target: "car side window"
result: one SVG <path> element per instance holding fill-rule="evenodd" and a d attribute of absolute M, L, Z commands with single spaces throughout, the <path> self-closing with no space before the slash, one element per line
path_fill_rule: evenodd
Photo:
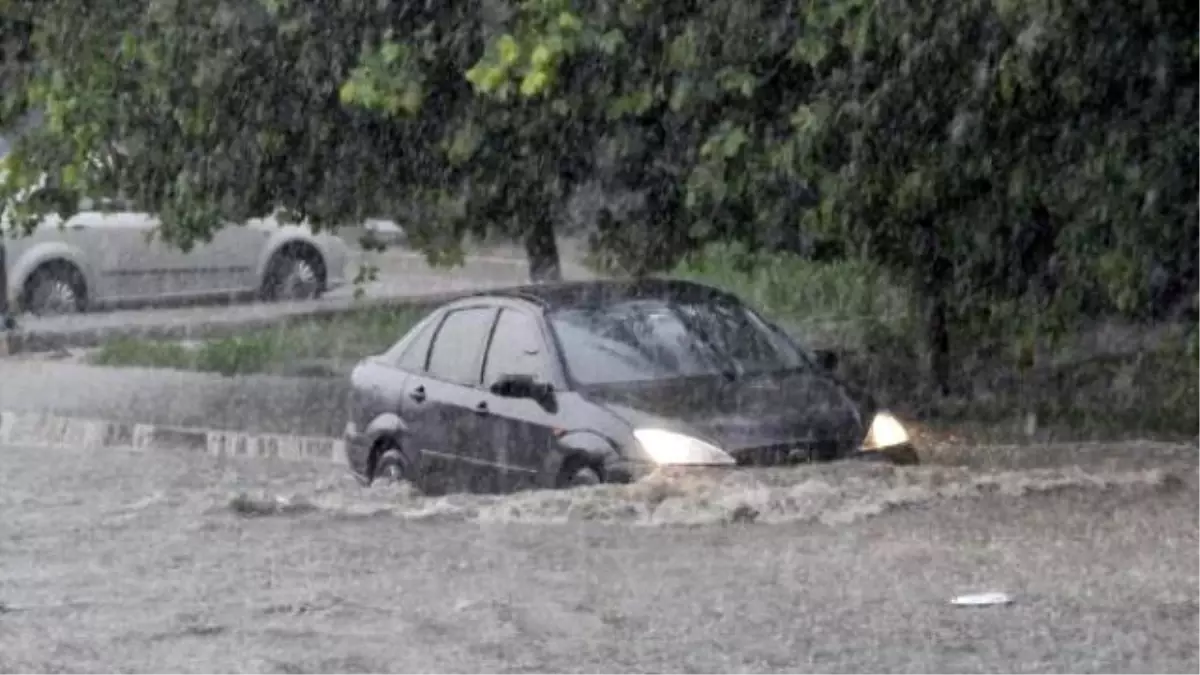
<path fill-rule="evenodd" d="M 419 329 L 417 334 L 402 347 L 402 351 L 393 361 L 394 365 L 402 369 L 414 372 L 424 372 L 429 354 L 433 335 L 440 322 L 436 320 L 426 320 Z"/>
<path fill-rule="evenodd" d="M 489 348 L 484 367 L 484 386 L 489 387 L 498 380 L 501 375 L 532 375 L 539 381 L 548 382 L 548 357 L 541 331 L 535 319 L 526 313 L 505 309 L 500 314 Z"/>
<path fill-rule="evenodd" d="M 494 308 L 476 307 L 451 311 L 445 318 L 434 336 L 428 362 L 428 375 L 441 380 L 475 387 L 479 382 L 478 360 L 486 342 L 495 312 Z"/>

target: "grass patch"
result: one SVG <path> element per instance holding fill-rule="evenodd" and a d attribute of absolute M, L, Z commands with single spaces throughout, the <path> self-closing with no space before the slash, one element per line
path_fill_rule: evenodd
<path fill-rule="evenodd" d="M 907 362 L 892 362 L 869 353 L 847 355 L 842 366 L 843 376 L 873 393 L 882 404 L 933 429 L 949 431 L 978 440 L 1009 441 L 1026 438 L 1031 431 L 1033 440 L 1130 439 L 1150 436 L 1177 439 L 1195 439 L 1200 422 L 1197 360 L 1184 344 L 1172 343 L 1139 353 L 1098 355 L 1067 363 L 1050 363 L 1020 371 L 997 364 L 980 363 L 958 371 L 955 394 L 944 398 L 920 394 L 920 373 Z M 1031 416 L 1036 425 L 1026 428 Z"/>
<path fill-rule="evenodd" d="M 814 346 L 861 350 L 882 331 L 889 336 L 906 333 L 912 317 L 912 302 L 905 288 L 880 267 L 858 260 L 815 262 L 790 254 L 752 253 L 739 244 L 713 244 L 689 255 L 672 272 L 672 276 L 714 285 L 734 292 L 757 309 Z"/>
<path fill-rule="evenodd" d="M 797 257 L 750 254 L 740 246 L 712 246 L 687 258 L 673 274 L 729 288 L 813 343 L 843 346 L 856 343 L 864 314 L 882 321 L 902 322 L 907 315 L 907 300 L 881 271 L 863 263 L 843 262 L 817 265 Z M 255 373 L 301 375 L 343 373 L 364 357 L 386 350 L 428 311 L 427 306 L 351 311 L 336 318 L 289 321 L 280 326 L 192 344 L 131 338 L 110 340 L 90 356 L 90 363 L 105 366 L 167 368 L 234 375 Z M 855 329 L 855 335 L 841 334 L 847 325 Z"/>
<path fill-rule="evenodd" d="M 307 374 L 330 374 L 344 371 L 362 358 L 385 350 L 393 344 L 429 310 L 423 307 L 364 310 L 345 314 L 335 320 L 315 319 L 289 322 L 279 327 L 187 345 L 181 343 L 125 338 L 110 341 L 99 348 L 89 360 L 96 365 L 168 368 L 233 375 L 257 373 L 300 375 Z"/>
<path fill-rule="evenodd" d="M 1152 348 L 1089 354 L 1076 352 L 1067 360 L 1050 350 L 1035 364 L 1018 369 L 1010 354 L 992 343 L 1010 344 L 1014 326 L 997 326 L 988 340 L 955 343 L 955 395 L 943 399 L 928 393 L 921 366 L 912 298 L 886 271 L 861 261 L 814 262 L 788 254 L 752 253 L 737 245 L 713 245 L 689 256 L 673 271 L 673 275 L 715 285 L 734 292 L 812 347 L 835 348 L 843 353 L 841 374 L 850 382 L 875 395 L 884 404 L 932 428 L 964 431 L 1001 441 L 1025 435 L 1028 416 L 1035 416 L 1037 438 L 1125 438 L 1146 435 L 1195 438 L 1200 424 L 1196 333 L 1172 338 Z"/>

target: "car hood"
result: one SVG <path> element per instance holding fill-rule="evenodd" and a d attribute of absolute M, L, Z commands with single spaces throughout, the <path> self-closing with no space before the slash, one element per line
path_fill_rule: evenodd
<path fill-rule="evenodd" d="M 817 372 L 790 372 L 730 380 L 720 376 L 682 378 L 664 381 L 595 385 L 582 388 L 581 393 L 610 410 L 634 426 L 662 426 L 703 437 L 729 450 L 784 444 L 836 441 L 846 444 L 860 441 L 865 434 L 863 412 L 839 383 L 831 377 Z"/>

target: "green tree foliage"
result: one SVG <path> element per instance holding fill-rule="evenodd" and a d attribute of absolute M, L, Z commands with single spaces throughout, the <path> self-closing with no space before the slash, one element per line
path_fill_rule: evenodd
<path fill-rule="evenodd" d="M 278 211 L 322 225 L 354 222 L 365 216 L 408 215 L 415 194 L 436 193 L 438 170 L 423 151 L 425 138 L 440 127 L 433 115 L 395 121 L 340 102 L 339 91 L 359 64 L 363 44 L 392 22 L 404 29 L 404 9 L 368 0 L 338 3 L 343 12 L 327 12 L 319 3 L 206 0 L 135 0 L 81 4 L 66 0 L 41 0 L 18 7 L 33 24 L 34 66 L 25 72 L 24 86 L 11 91 L 9 110 L 44 109 L 48 123 L 21 138 L 5 165 L 7 176 L 0 195 L 8 199 L 46 177 L 54 185 L 75 193 L 118 192 L 164 217 L 163 237 L 183 245 L 209 236 L 220 224 Z M 453 23 L 457 16 L 447 11 L 444 22 Z"/>
<path fill-rule="evenodd" d="M 1062 0 L 963 0 L 948 11 L 944 4 L 914 2 L 842 3 L 809 13 L 806 26 L 816 36 L 803 53 L 815 75 L 808 102 L 797 109 L 798 134 L 791 139 L 808 178 L 821 184 L 823 208 L 807 214 L 806 224 L 844 237 L 892 267 L 913 272 L 928 301 L 957 325 L 1012 319 L 1014 309 L 1037 315 L 1044 329 L 1089 309 L 1108 309 L 1136 315 L 1151 304 L 1155 269 L 1194 280 L 1197 273 L 1197 116 L 1196 7 L 1182 4 L 1111 1 L 1097 4 Z"/>
<path fill-rule="evenodd" d="M 534 279 L 560 278 L 554 228 L 572 188 L 587 173 L 592 149 L 587 141 L 597 132 L 583 77 L 576 75 L 569 85 L 555 83 L 563 63 L 600 39 L 585 33 L 565 2 L 544 1 L 510 8 L 471 4 L 469 14 L 478 18 L 473 27 L 484 38 L 463 48 L 463 37 L 472 33 L 460 23 L 449 24 L 432 20 L 412 32 L 386 31 L 378 40 L 366 43 L 361 61 L 341 90 L 341 101 L 400 122 L 404 117 L 428 117 L 439 121 L 436 132 L 426 137 L 423 150 L 436 165 L 436 187 L 454 207 L 450 219 L 465 224 L 464 229 L 524 238 Z M 442 95 L 436 103 L 422 101 L 426 89 Z M 534 35 L 546 36 L 535 43 Z"/>
<path fill-rule="evenodd" d="M 1195 293 L 1197 245 L 1197 13 L 1194 5 L 1110 0 L 1099 5 L 1077 0 L 974 0 L 946 2 L 839 0 L 833 2 L 643 3 L 598 3 L 580 11 L 584 34 L 622 36 L 587 56 L 604 60 L 609 77 L 589 78 L 591 90 L 604 96 L 611 119 L 643 122 L 607 127 L 608 138 L 634 135 L 649 152 L 624 155 L 658 171 L 633 173 L 634 183 L 668 187 L 641 222 L 608 223 L 606 246 L 638 268 L 663 258 L 646 239 L 658 236 L 679 250 L 703 241 L 737 239 L 759 246 L 784 245 L 799 232 L 836 240 L 908 278 L 925 304 L 926 328 L 944 381 L 950 329 L 993 332 L 1002 327 L 1020 349 L 1031 345 L 1012 329 L 1054 333 L 1089 311 L 1143 315 L 1173 287 Z M 557 35 L 537 28 L 521 27 L 522 44 L 555 44 Z M 811 193 L 819 194 L 819 208 L 803 208 Z"/>
<path fill-rule="evenodd" d="M 183 244 L 226 221 L 283 209 L 321 224 L 350 222 L 368 215 L 400 219 L 430 255 L 454 254 L 464 232 L 524 237 L 536 279 L 558 274 L 552 232 L 570 198 L 586 185 L 631 198 L 634 208 L 608 210 L 594 223 L 594 244 L 609 261 L 635 273 L 665 269 L 691 248 L 715 240 L 740 240 L 752 249 L 801 248 L 814 239 L 840 242 L 849 253 L 883 264 L 924 298 L 932 344 L 945 352 L 949 329 L 1007 324 L 1034 311 L 1050 326 L 1085 312 L 1145 313 L 1167 278 L 1195 292 L 1197 244 L 1197 8 L 1192 4 L 1129 0 L 746 0 L 693 3 L 640 0 L 465 0 L 425 4 L 360 0 L 97 0 L 6 0 L 0 13 L 30 21 L 35 68 L 19 70 L 2 115 L 32 107 L 47 111 L 47 125 L 22 139 L 8 161 L 0 199 L 10 198 L 44 175 L 74 191 L 119 190 L 165 216 L 165 236 Z"/>

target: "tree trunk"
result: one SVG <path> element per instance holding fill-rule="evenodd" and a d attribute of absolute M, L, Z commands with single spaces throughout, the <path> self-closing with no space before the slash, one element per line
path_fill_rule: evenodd
<path fill-rule="evenodd" d="M 537 217 L 530 225 L 525 234 L 524 243 L 528 261 L 530 278 L 535 283 L 562 281 L 562 274 L 558 248 L 552 222 L 546 217 Z"/>
<path fill-rule="evenodd" d="M 921 231 L 923 235 L 919 241 L 921 248 L 916 259 L 926 261 L 922 268 L 918 291 L 922 305 L 923 323 L 928 360 L 928 376 L 937 393 L 943 396 L 950 394 L 950 348 L 948 291 L 952 282 L 952 266 L 943 253 L 935 229 L 927 222 Z"/>
<path fill-rule="evenodd" d="M 930 380 L 939 394 L 946 397 L 950 392 L 950 340 L 946 301 L 943 293 L 936 292 L 926 297 L 925 335 L 928 348 Z"/>

